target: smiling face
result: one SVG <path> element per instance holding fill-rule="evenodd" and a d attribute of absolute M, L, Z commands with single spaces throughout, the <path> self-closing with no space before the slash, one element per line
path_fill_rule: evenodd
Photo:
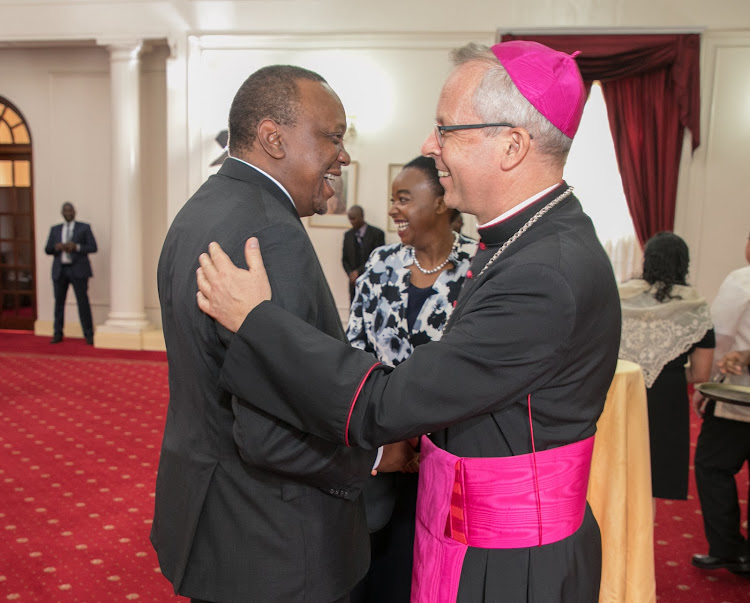
<path fill-rule="evenodd" d="M 279 125 L 278 130 L 284 146 L 285 155 L 282 168 L 278 178 L 291 195 L 300 216 L 326 213 L 327 201 L 335 192 L 331 184 L 332 179 L 341 175 L 341 167 L 350 164 L 350 157 L 344 148 L 343 137 L 346 130 L 346 118 L 343 106 L 338 97 L 326 83 L 304 80 L 297 81 L 300 92 L 300 112 L 295 125 Z"/>
<path fill-rule="evenodd" d="M 406 168 L 397 175 L 392 184 L 391 207 L 389 211 L 389 215 L 397 226 L 399 236 L 403 244 L 421 248 L 422 244 L 444 230 L 443 222 L 448 220 L 441 196 L 435 191 L 435 187 L 428 177 L 421 169 L 413 168 Z"/>
<path fill-rule="evenodd" d="M 443 147 L 439 146 L 434 130 L 426 139 L 421 150 L 423 155 L 433 156 L 441 177 L 440 182 L 445 189 L 445 205 L 477 216 L 480 220 L 483 208 L 482 202 L 492 198 L 498 192 L 493 182 L 497 174 L 498 156 L 500 152 L 499 136 L 487 137 L 481 129 L 466 129 L 443 133 Z M 485 122 L 473 109 L 473 95 L 486 70 L 486 65 L 476 61 L 463 64 L 456 68 L 447 79 L 440 94 L 437 109 L 437 124 L 442 125 L 459 125 Z"/>

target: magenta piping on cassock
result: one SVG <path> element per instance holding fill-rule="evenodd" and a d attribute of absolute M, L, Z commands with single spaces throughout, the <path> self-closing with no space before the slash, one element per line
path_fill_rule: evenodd
<path fill-rule="evenodd" d="M 354 408 L 354 406 L 359 396 L 366 381 L 372 372 L 376 367 L 381 365 L 381 363 L 377 362 L 365 373 L 359 385 L 351 402 L 345 428 L 345 434 L 344 439 L 346 447 L 350 447 L 348 434 L 350 423 Z"/>

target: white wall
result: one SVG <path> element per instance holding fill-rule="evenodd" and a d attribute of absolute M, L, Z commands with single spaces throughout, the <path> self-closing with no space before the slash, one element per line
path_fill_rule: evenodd
<path fill-rule="evenodd" d="M 3 18 L 0 22 L 0 39 L 94 39 L 107 34 L 129 35 L 135 33 L 150 37 L 159 37 L 177 32 L 288 33 L 310 33 L 318 35 L 327 33 L 493 31 L 497 28 L 555 27 L 560 28 L 604 27 L 705 27 L 715 29 L 735 29 L 747 27 L 750 22 L 750 4 L 745 0 L 723 0 L 716 2 L 701 0 L 507 0 L 503 2 L 440 0 L 386 0 L 345 4 L 331 0 L 0 0 Z"/>
<path fill-rule="evenodd" d="M 691 159 L 686 149 L 683 161 L 675 224 L 675 230 L 686 238 L 690 246 L 692 259 L 691 272 L 694 282 L 707 298 L 712 299 L 727 272 L 745 265 L 744 251 L 750 228 L 750 110 L 750 31 L 740 32 L 710 32 L 704 36 L 702 50 L 702 143 Z"/>
<path fill-rule="evenodd" d="M 0 0 L 0 93 L 18 106 L 30 123 L 34 145 L 39 319 L 51 320 L 52 306 L 49 260 L 42 252 L 49 225 L 58 219 L 60 204 L 68 198 L 76 203 L 80 219 L 92 222 L 101 250 L 93 257 L 95 277 L 90 286 L 96 324 L 106 320 L 109 303 L 109 232 L 110 148 L 108 52 L 95 41 L 124 35 L 167 40 L 172 53 L 166 58 L 163 49 L 143 55 L 141 87 L 143 193 L 144 287 L 147 316 L 159 323 L 154 269 L 167 224 L 192 191 L 214 170 L 208 166 L 219 150 L 213 138 L 225 126 L 227 107 L 239 83 L 254 69 L 269 62 L 294 62 L 321 72 L 339 93 L 358 131 L 347 147 L 359 165 L 358 199 L 371 222 L 386 228 L 387 166 L 415 157 L 432 124 L 437 93 L 448 68 L 448 49 L 472 40 L 492 44 L 496 30 L 613 28 L 654 32 L 660 29 L 702 30 L 702 146 L 691 156 L 686 145 L 681 172 L 675 230 L 687 239 L 693 255 L 692 279 L 710 300 L 726 272 L 743 264 L 742 251 L 750 224 L 750 171 L 744 165 L 750 154 L 750 118 L 747 101 L 750 84 L 750 2 L 739 0 L 710 3 L 699 0 L 515 0 L 489 4 L 480 0 L 393 1 L 345 6 L 326 0 L 184 0 L 139 2 L 119 0 Z M 308 228 L 343 315 L 348 302 L 345 277 L 340 265 L 341 228 Z M 20 48 L 41 41 L 49 48 Z"/>
<path fill-rule="evenodd" d="M 52 259 L 43 252 L 50 227 L 62 221 L 60 212 L 63 202 L 70 201 L 76 206 L 78 220 L 90 223 L 99 248 L 97 253 L 90 256 L 94 277 L 88 286 L 94 324 L 104 323 L 110 310 L 110 300 L 111 178 L 111 141 L 109 55 L 106 49 L 92 45 L 88 47 L 40 48 L 20 50 L 0 50 L 0 94 L 14 104 L 24 115 L 32 136 L 36 244 L 37 310 L 39 320 L 52 321 L 54 302 L 50 272 Z M 148 319 L 160 324 L 155 265 L 167 225 L 165 168 L 166 160 L 166 107 L 165 64 L 166 48 L 162 46 L 143 54 L 142 83 L 142 107 L 143 137 L 142 150 L 143 186 L 144 294 Z M 67 299 L 66 322 L 78 322 L 74 294 L 70 291 Z"/>
<path fill-rule="evenodd" d="M 103 320 L 109 308 L 109 271 L 108 267 L 109 199 L 109 65 L 106 51 L 94 48 L 86 49 L 68 48 L 62 49 L 5 50 L 0 53 L 0 94 L 11 102 L 23 113 L 31 133 L 33 148 L 33 172 L 35 213 L 37 297 L 38 315 L 52 319 L 54 299 L 50 274 L 51 258 L 44 251 L 49 229 L 54 224 L 62 222 L 60 212 L 63 202 L 70 201 L 76 206 L 78 219 L 90 223 L 99 246 L 99 253 L 90 256 L 95 279 L 91 281 L 89 294 L 95 321 Z M 72 306 L 66 313 L 77 320 L 72 292 L 68 295 Z"/>

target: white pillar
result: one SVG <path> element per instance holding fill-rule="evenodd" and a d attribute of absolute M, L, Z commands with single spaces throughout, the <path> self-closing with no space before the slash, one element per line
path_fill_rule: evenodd
<path fill-rule="evenodd" d="M 141 349 L 141 334 L 149 325 L 145 312 L 143 284 L 140 142 L 140 53 L 143 41 L 133 39 L 105 42 L 110 52 L 112 143 L 110 283 L 110 311 L 105 324 L 96 328 L 95 343 L 97 347 Z"/>

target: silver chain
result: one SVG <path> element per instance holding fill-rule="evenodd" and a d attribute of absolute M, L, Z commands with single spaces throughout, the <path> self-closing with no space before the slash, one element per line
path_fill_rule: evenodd
<path fill-rule="evenodd" d="M 542 208 L 535 214 L 498 249 L 482 269 L 476 278 L 479 279 L 485 272 L 506 249 L 545 214 L 573 192 L 573 187 L 569 187 L 557 197 Z"/>

